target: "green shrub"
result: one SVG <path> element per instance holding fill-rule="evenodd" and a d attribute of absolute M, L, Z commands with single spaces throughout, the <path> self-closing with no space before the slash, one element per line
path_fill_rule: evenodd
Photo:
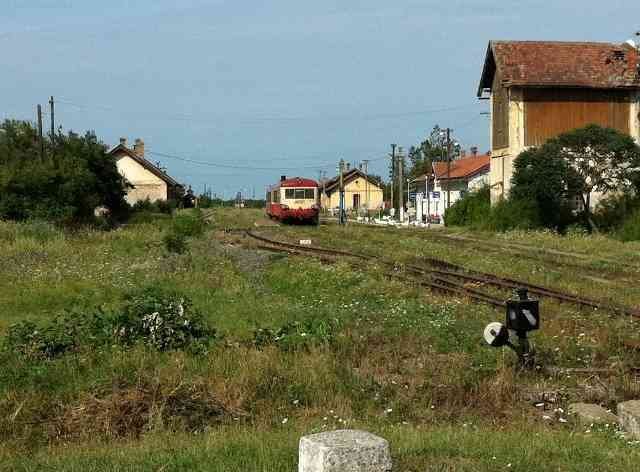
<path fill-rule="evenodd" d="M 131 207 L 134 213 L 140 212 L 157 213 L 161 213 L 171 215 L 177 207 L 177 204 L 175 200 L 157 200 L 152 203 L 148 197 L 147 199 L 138 201 Z"/>
<path fill-rule="evenodd" d="M 66 312 L 53 318 L 49 322 L 38 325 L 29 321 L 25 321 L 14 324 L 9 327 L 5 340 L 5 347 L 13 351 L 30 358 L 51 359 L 71 351 L 77 351 L 81 346 L 105 344 L 111 337 L 111 325 L 107 315 L 99 311 L 87 313 L 73 312 Z"/>
<path fill-rule="evenodd" d="M 69 132 L 67 136 L 59 132 L 53 144 L 48 137 L 45 143 L 46 155 L 43 159 L 39 157 L 40 153 L 36 131 L 31 123 L 15 121 L 6 121 L 1 125 L 0 142 L 0 218 L 19 221 L 38 219 L 66 223 L 83 223 L 92 222 L 95 208 L 103 206 L 109 209 L 109 217 L 119 221 L 127 216 L 129 207 L 124 198 L 126 191 L 124 179 L 117 170 L 115 160 L 107 154 L 106 146 L 98 140 L 95 134 L 89 132 L 82 136 Z"/>
<path fill-rule="evenodd" d="M 200 210 L 196 210 L 189 214 L 180 214 L 174 218 L 172 228 L 174 233 L 186 237 L 198 237 L 205 233 L 206 226 L 206 222 Z"/>
<path fill-rule="evenodd" d="M 182 254 L 186 252 L 188 248 L 187 239 L 184 235 L 178 234 L 173 231 L 170 231 L 163 236 L 163 242 L 167 251 L 171 253 Z"/>
<path fill-rule="evenodd" d="M 198 237 L 203 235 L 207 224 L 200 210 L 196 210 L 189 214 L 181 214 L 173 218 L 171 226 L 168 232 L 164 235 L 163 240 L 165 247 L 169 252 L 181 254 L 185 252 L 188 248 L 187 242 L 188 238 Z"/>
<path fill-rule="evenodd" d="M 190 300 L 178 292 L 167 291 L 156 288 L 147 288 L 132 294 L 128 297 L 124 309 L 114 320 L 114 331 L 117 338 L 122 344 L 130 344 L 141 342 L 162 351 L 189 348 L 200 349 L 215 338 L 216 331 L 207 326 L 202 315 L 193 309 Z"/>
<path fill-rule="evenodd" d="M 491 211 L 490 198 L 490 190 L 488 186 L 484 187 L 476 191 L 469 193 L 459 200 L 446 210 L 444 219 L 446 226 L 464 226 L 481 227 L 487 220 Z"/>
<path fill-rule="evenodd" d="M 636 210 L 629 218 L 627 218 L 617 234 L 619 238 L 624 241 L 640 241 L 640 210 Z"/>
<path fill-rule="evenodd" d="M 3 348 L 32 359 L 52 359 L 68 353 L 116 343 L 126 346 L 140 343 L 161 351 L 181 349 L 186 349 L 192 352 L 202 352 L 216 337 L 215 329 L 208 327 L 202 315 L 194 310 L 186 297 L 176 292 L 162 290 L 155 288 L 147 288 L 132 293 L 127 298 L 122 308 L 114 313 L 107 313 L 98 309 L 86 312 L 65 312 L 49 321 L 37 324 L 30 321 L 19 322 L 10 326 L 4 339 Z"/>
<path fill-rule="evenodd" d="M 516 229 L 533 229 L 541 226 L 538 207 L 534 201 L 508 199 L 499 202 L 493 206 L 488 220 L 486 223 L 486 228 L 495 231 L 506 231 Z"/>
<path fill-rule="evenodd" d="M 614 195 L 602 200 L 599 204 L 596 211 L 593 216 L 595 222 L 600 230 L 609 231 L 619 229 L 625 222 L 636 210 L 640 209 L 640 197 L 627 193 L 624 194 Z"/>

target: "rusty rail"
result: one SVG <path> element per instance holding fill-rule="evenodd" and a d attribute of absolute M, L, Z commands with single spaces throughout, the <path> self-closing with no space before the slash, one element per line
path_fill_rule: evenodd
<path fill-rule="evenodd" d="M 474 300 L 498 307 L 504 307 L 504 302 L 493 295 L 465 286 L 466 282 L 492 286 L 503 289 L 527 288 L 533 294 L 565 303 L 570 303 L 578 306 L 604 310 L 619 314 L 631 316 L 640 318 L 640 310 L 631 307 L 616 305 L 601 301 L 510 278 L 502 277 L 493 274 L 471 270 L 439 259 L 427 259 L 429 264 L 440 268 L 405 265 L 379 259 L 378 257 L 334 249 L 305 246 L 271 239 L 248 230 L 246 235 L 265 244 L 291 253 L 319 255 L 330 257 L 342 256 L 363 261 L 381 263 L 393 270 L 385 274 L 394 278 L 413 282 L 432 289 L 448 293 L 466 296 Z M 397 273 L 399 269 L 417 276 L 426 276 L 428 280 L 404 277 Z"/>

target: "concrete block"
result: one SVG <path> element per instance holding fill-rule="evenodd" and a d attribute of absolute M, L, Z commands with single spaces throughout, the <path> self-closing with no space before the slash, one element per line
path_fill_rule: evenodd
<path fill-rule="evenodd" d="M 299 463 L 298 472 L 388 472 L 392 470 L 392 464 L 388 442 L 384 439 L 367 432 L 355 430 L 338 430 L 301 437 L 299 445 Z"/>
<path fill-rule="evenodd" d="M 629 433 L 635 439 L 640 439 L 640 400 L 634 400 L 630 401 L 624 402 L 618 404 L 617 410 L 619 421 L 621 428 Z"/>
<path fill-rule="evenodd" d="M 569 405 L 568 410 L 569 414 L 574 416 L 579 425 L 588 426 L 592 424 L 618 424 L 618 417 L 597 404 L 579 403 L 574 403 Z"/>

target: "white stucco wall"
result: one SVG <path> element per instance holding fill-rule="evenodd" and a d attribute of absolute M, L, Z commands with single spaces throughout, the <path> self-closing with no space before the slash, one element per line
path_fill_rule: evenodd
<path fill-rule="evenodd" d="M 121 155 L 116 158 L 116 162 L 118 170 L 125 179 L 135 187 L 133 189 L 129 189 L 125 198 L 129 204 L 134 204 L 138 201 L 149 199 L 150 201 L 167 200 L 167 183 L 149 171 L 127 155 Z"/>

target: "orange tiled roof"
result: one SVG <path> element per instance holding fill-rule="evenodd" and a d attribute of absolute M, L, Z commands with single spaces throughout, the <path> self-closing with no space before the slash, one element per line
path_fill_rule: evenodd
<path fill-rule="evenodd" d="M 480 156 L 475 156 L 463 158 L 451 161 L 449 176 L 447 176 L 447 162 L 433 162 L 433 168 L 437 179 L 460 179 L 469 178 L 479 173 L 489 170 L 490 162 L 490 155 L 478 155 Z"/>

